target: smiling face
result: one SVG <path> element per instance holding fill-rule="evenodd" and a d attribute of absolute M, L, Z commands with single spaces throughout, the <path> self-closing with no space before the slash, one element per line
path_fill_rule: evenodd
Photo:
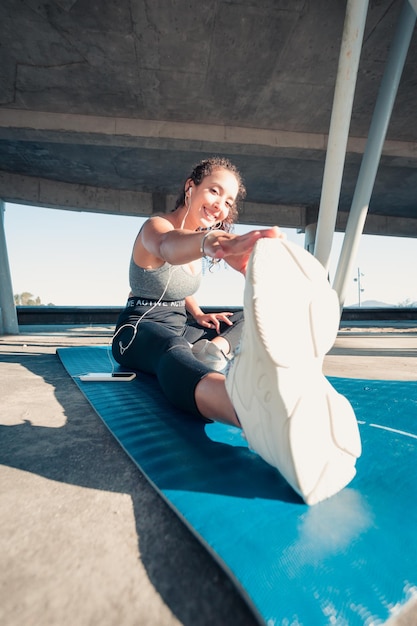
<path fill-rule="evenodd" d="M 239 190 L 239 183 L 235 175 L 226 169 L 218 168 L 213 170 L 211 174 L 205 176 L 198 186 L 192 181 L 187 181 L 186 203 L 189 208 L 189 221 L 194 223 L 188 227 L 199 228 L 213 228 L 218 222 L 222 222 L 227 218 L 235 203 Z"/>

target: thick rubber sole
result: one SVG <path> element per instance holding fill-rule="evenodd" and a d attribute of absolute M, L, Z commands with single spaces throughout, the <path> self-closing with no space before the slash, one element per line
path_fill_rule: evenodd
<path fill-rule="evenodd" d="M 336 494 L 354 478 L 356 458 L 361 455 L 361 444 L 356 417 L 348 400 L 334 389 L 322 373 L 323 358 L 335 341 L 339 325 L 339 305 L 337 295 L 330 287 L 323 267 L 313 256 L 302 248 L 285 240 L 264 238 L 257 242 L 247 269 L 244 299 L 245 324 L 238 353 L 233 360 L 227 375 L 226 386 L 250 447 L 280 472 L 297 493 L 310 505 Z"/>

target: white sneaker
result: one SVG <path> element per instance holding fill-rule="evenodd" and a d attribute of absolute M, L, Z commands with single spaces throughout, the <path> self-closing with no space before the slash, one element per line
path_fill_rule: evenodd
<path fill-rule="evenodd" d="M 192 351 L 195 357 L 212 369 L 219 372 L 223 372 L 228 366 L 230 361 L 218 346 L 212 342 L 205 339 L 201 339 L 192 346 Z"/>
<path fill-rule="evenodd" d="M 330 286 L 324 268 L 308 251 L 285 240 L 264 238 L 257 241 L 247 269 L 244 299 L 245 322 L 238 353 L 234 358 L 227 374 L 226 387 L 250 447 L 280 472 L 297 493 L 310 505 L 332 496 L 348 484 L 354 476 L 356 459 L 361 453 L 360 435 L 354 412 L 348 400 L 334 389 L 322 373 L 323 356 L 332 347 L 338 332 L 340 312 L 337 294 Z"/>

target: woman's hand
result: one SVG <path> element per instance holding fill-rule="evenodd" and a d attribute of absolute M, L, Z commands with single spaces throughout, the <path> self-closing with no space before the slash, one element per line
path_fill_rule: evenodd
<path fill-rule="evenodd" d="M 228 318 L 234 314 L 231 312 L 219 312 L 217 313 L 209 313 L 207 314 L 203 313 L 195 315 L 194 314 L 194 318 L 199 325 L 206 328 L 214 328 L 218 334 L 220 331 L 220 323 L 223 322 L 230 326 L 233 324 Z"/>
<path fill-rule="evenodd" d="M 263 237 L 284 239 L 285 235 L 281 232 L 277 226 L 262 230 L 255 230 L 240 236 L 220 231 L 213 231 L 206 239 L 204 243 L 204 250 L 207 255 L 217 259 L 223 259 L 234 269 L 245 275 L 248 262 L 256 241 Z"/>

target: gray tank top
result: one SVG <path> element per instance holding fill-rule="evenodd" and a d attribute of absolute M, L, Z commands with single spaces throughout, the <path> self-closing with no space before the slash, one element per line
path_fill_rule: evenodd
<path fill-rule="evenodd" d="M 197 291 L 201 283 L 202 275 L 201 271 L 195 275 L 190 274 L 185 266 L 174 266 L 167 263 L 156 269 L 145 269 L 138 266 L 134 261 L 132 256 L 130 262 L 129 275 L 129 279 L 132 296 L 153 300 L 157 300 L 162 297 L 163 301 L 177 301 L 193 294 Z"/>

